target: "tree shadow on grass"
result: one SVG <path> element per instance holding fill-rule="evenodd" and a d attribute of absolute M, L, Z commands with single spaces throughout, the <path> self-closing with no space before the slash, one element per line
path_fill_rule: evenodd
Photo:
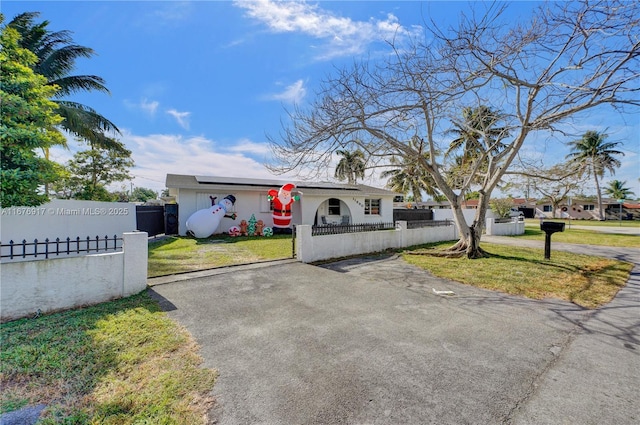
<path fill-rule="evenodd" d="M 501 259 L 507 261 L 512 261 L 518 263 L 522 263 L 562 270 L 574 273 L 580 271 L 580 268 L 568 265 L 555 262 L 552 259 L 551 261 L 542 259 L 535 259 L 509 255 L 496 254 L 485 250 L 485 258 L 494 258 Z"/>
<path fill-rule="evenodd" d="M 478 306 L 492 306 L 499 309 L 505 306 L 538 310 L 542 308 L 550 312 L 554 318 L 561 319 L 557 323 L 560 328 L 564 328 L 567 323 L 575 328 L 574 333 L 578 334 L 582 333 L 595 336 L 601 339 L 611 346 L 636 352 L 640 355 L 640 305 L 637 301 L 640 297 L 640 267 L 636 267 L 625 287 L 621 289 L 612 301 L 596 309 L 588 309 L 577 304 L 557 299 L 544 299 L 538 300 L 496 292 L 487 291 L 485 295 L 478 296 L 474 295 L 461 297 L 451 300 L 458 303 L 463 307 L 472 309 Z M 550 320 L 547 324 L 553 326 L 556 320 Z"/>
<path fill-rule="evenodd" d="M 2 360 L 3 390 L 0 398 L 3 402 L 19 395 L 31 405 L 46 403 L 45 422 L 57 423 L 61 420 L 86 418 L 88 397 L 104 377 L 114 372 L 118 364 L 117 358 L 119 350 L 107 341 L 96 341 L 95 336 L 100 323 L 137 311 L 142 315 L 161 311 L 157 303 L 144 293 L 134 296 L 93 306 L 44 315 L 34 319 L 23 319 L 2 324 Z M 136 326 L 135 315 L 130 326 Z"/>

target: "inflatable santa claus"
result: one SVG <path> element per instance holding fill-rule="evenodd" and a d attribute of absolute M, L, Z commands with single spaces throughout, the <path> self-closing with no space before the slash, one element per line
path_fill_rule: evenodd
<path fill-rule="evenodd" d="M 292 191 L 296 186 L 291 183 L 287 183 L 278 190 L 272 189 L 268 191 L 268 197 L 269 201 L 273 201 L 273 212 L 272 216 L 273 220 L 273 233 L 285 233 L 289 232 L 292 217 L 291 206 L 294 201 L 298 201 L 300 199 L 298 195 L 292 196 Z"/>

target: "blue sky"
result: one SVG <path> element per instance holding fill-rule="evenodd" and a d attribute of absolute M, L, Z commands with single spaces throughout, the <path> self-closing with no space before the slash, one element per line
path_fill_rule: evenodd
<path fill-rule="evenodd" d="M 72 99 L 90 105 L 115 123 L 123 133 L 121 139 L 134 154 L 133 185 L 162 190 L 167 173 L 287 179 L 271 175 L 262 164 L 270 158 L 265 134 L 277 136 L 286 117 L 285 109 L 297 104 L 304 106 L 313 101 L 322 78 L 338 66 L 345 65 L 360 57 L 385 54 L 387 48 L 384 41 L 393 34 L 407 36 L 420 29 L 423 20 L 433 19 L 444 25 L 469 8 L 468 2 L 366 1 L 273 2 L 193 1 L 3 1 L 1 11 L 7 20 L 24 11 L 39 11 L 51 30 L 71 30 L 76 43 L 93 48 L 98 55 L 88 60 L 79 60 L 75 74 L 96 74 L 106 79 L 111 95 L 93 93 L 76 96 Z M 623 166 L 612 178 L 623 180 L 640 196 L 639 176 L 640 120 L 638 116 L 621 116 L 611 113 L 588 117 L 588 122 L 577 123 L 577 129 L 607 131 L 611 140 L 624 142 Z M 565 158 L 560 143 L 544 143 L 532 140 L 524 151 L 542 157 L 548 165 Z M 510 12 L 515 18 L 528 14 L 536 2 L 517 2 Z M 53 158 L 64 163 L 80 146 L 72 142 L 70 151 L 56 150 Z M 373 176 L 366 183 L 381 186 L 385 184 Z"/>

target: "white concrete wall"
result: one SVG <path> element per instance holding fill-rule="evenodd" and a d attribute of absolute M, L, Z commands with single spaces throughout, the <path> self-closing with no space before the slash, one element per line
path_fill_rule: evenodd
<path fill-rule="evenodd" d="M 0 320 L 5 321 L 32 315 L 39 310 L 44 313 L 98 303 L 135 294 L 146 288 L 147 266 L 147 232 L 124 232 L 123 252 L 108 253 L 38 261 L 30 261 L 0 264 Z"/>
<path fill-rule="evenodd" d="M 433 220 L 444 220 L 448 219 L 450 220 L 454 220 L 453 209 L 433 209 L 434 215 Z M 473 223 L 476 212 L 476 209 L 463 209 L 462 211 L 466 221 L 469 226 Z"/>
<path fill-rule="evenodd" d="M 507 236 L 520 235 L 524 234 L 525 228 L 525 222 L 516 219 L 508 223 L 495 223 L 495 218 L 488 218 L 486 225 L 486 234 L 496 236 Z"/>
<path fill-rule="evenodd" d="M 208 192 L 201 189 L 179 189 L 178 199 L 179 207 L 179 234 L 183 236 L 186 235 L 186 221 L 192 214 L 201 209 L 210 208 L 211 202 L 208 197 L 211 196 L 217 197 L 216 203 L 220 202 L 226 195 L 232 195 L 236 197 L 236 201 L 233 210 L 237 216 L 236 220 L 229 218 L 223 218 L 218 227 L 214 233 L 226 233 L 231 226 L 238 225 L 242 219 L 249 220 L 252 214 L 255 216 L 256 220 L 263 220 L 268 227 L 273 224 L 271 212 L 265 211 L 261 203 L 261 195 L 267 196 L 266 191 L 250 191 L 222 193 L 215 191 Z M 296 218 L 295 209 L 293 209 L 294 219 Z"/>
<path fill-rule="evenodd" d="M 328 215 L 328 198 L 335 198 L 341 200 L 341 215 L 350 215 L 350 224 L 383 223 L 393 223 L 393 197 L 380 197 L 381 201 L 380 214 L 372 215 L 364 215 L 364 196 L 329 196 L 307 195 L 303 195 L 300 204 L 302 208 L 302 218 L 299 224 L 311 225 L 315 223 L 316 211 L 319 216 L 325 215 L 331 221 L 339 221 L 340 217 Z M 319 218 L 317 223 L 320 224 Z"/>
<path fill-rule="evenodd" d="M 455 240 L 459 238 L 457 228 L 453 223 L 449 226 L 442 226 L 426 227 L 414 229 L 407 229 L 403 222 L 397 222 L 405 228 L 403 235 L 403 242 L 402 247 L 407 247 L 429 243 L 433 243 L 442 241 Z"/>
<path fill-rule="evenodd" d="M 264 210 L 263 199 L 267 194 L 266 190 L 247 191 L 224 193 L 220 193 L 213 191 L 207 192 L 202 189 L 179 189 L 178 193 L 179 213 L 179 235 L 186 235 L 186 221 L 194 213 L 199 210 L 211 206 L 207 196 L 218 196 L 217 202 L 231 193 L 237 198 L 234 207 L 238 219 L 223 218 L 215 233 L 223 233 L 228 231 L 229 227 L 239 224 L 242 219 L 248 220 L 253 213 L 257 220 L 262 219 L 268 227 L 273 225 L 271 213 Z M 328 199 L 332 197 L 342 200 L 344 211 L 342 215 L 351 215 L 351 223 L 378 223 L 382 222 L 389 223 L 393 222 L 393 197 L 381 197 L 381 215 L 364 215 L 364 197 L 333 196 L 324 196 L 305 194 L 303 190 L 300 200 L 295 202 L 292 207 L 292 224 L 297 225 L 303 224 L 308 225 L 314 225 L 317 211 L 319 216 L 328 214 L 325 206 Z M 338 216 L 333 219 L 338 221 Z"/>
<path fill-rule="evenodd" d="M 312 225 L 301 225 L 296 227 L 296 257 L 299 261 L 307 263 L 329 259 L 383 251 L 390 248 L 401 248 L 428 243 L 451 240 L 455 240 L 458 236 L 455 225 L 414 229 L 407 229 L 405 221 L 398 221 L 396 230 L 387 230 L 329 235 L 312 236 Z"/>
<path fill-rule="evenodd" d="M 0 209 L 0 241 L 5 244 L 12 240 L 17 243 L 25 239 L 28 243 L 36 239 L 43 241 L 47 238 L 54 240 L 58 238 L 62 239 L 89 236 L 93 238 L 97 236 L 122 237 L 123 232 L 131 232 L 136 230 L 136 208 L 134 203 L 121 203 L 71 200 L 54 200 L 37 207 L 13 207 Z"/>

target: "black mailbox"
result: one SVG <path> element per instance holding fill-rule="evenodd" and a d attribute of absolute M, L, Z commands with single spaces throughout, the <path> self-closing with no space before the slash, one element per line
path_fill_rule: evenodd
<path fill-rule="evenodd" d="M 565 223 L 556 222 L 542 221 L 540 225 L 541 230 L 545 232 L 545 251 L 544 258 L 548 261 L 550 258 L 550 254 L 551 234 L 558 232 L 564 232 Z"/>
<path fill-rule="evenodd" d="M 540 227 L 545 233 L 550 234 L 557 232 L 562 232 L 564 231 L 565 223 L 553 222 L 551 222 L 545 221 L 541 223 Z"/>

